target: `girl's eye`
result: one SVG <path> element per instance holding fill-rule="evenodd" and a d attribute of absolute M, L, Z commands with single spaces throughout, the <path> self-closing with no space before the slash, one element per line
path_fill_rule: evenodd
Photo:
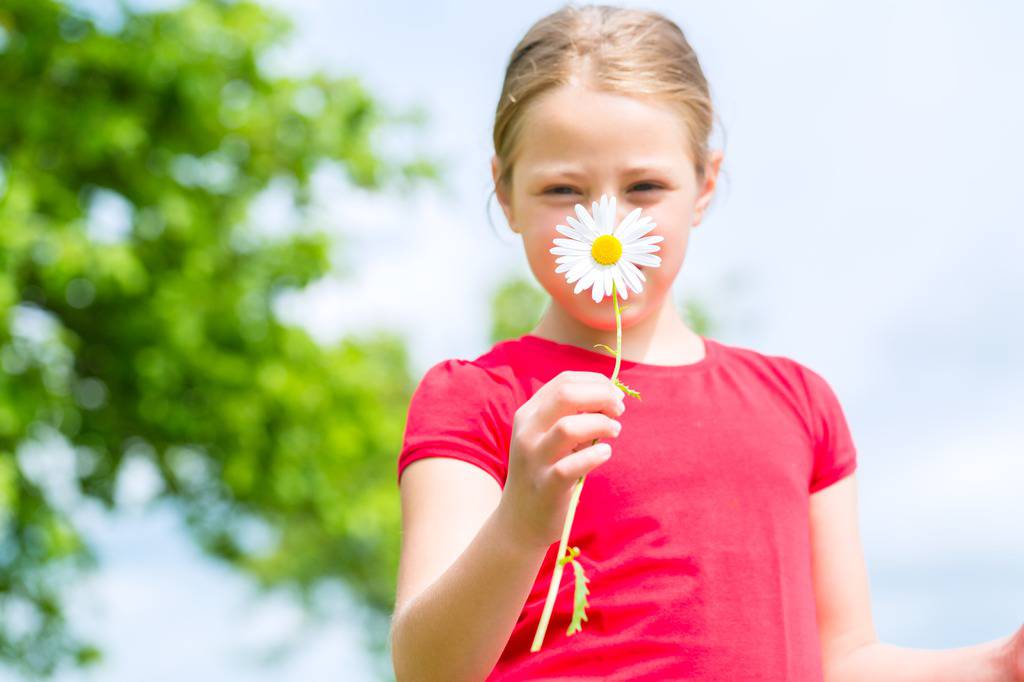
<path fill-rule="evenodd" d="M 653 183 L 648 183 L 640 183 L 635 185 L 633 189 L 637 189 L 642 187 L 646 187 L 652 190 L 661 189 L 660 186 Z"/>
<path fill-rule="evenodd" d="M 556 186 L 545 191 L 549 194 L 564 195 L 577 192 L 574 188 L 566 186 Z M 648 191 L 660 189 L 662 188 L 654 183 L 644 182 L 633 186 L 632 190 L 643 191 Z M 646 189 L 638 189 L 640 188 L 648 188 Z"/>

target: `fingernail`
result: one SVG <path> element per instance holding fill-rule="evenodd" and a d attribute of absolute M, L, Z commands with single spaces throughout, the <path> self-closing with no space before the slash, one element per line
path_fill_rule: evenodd
<path fill-rule="evenodd" d="M 614 431 L 617 436 L 621 431 L 622 426 L 620 422 L 616 421 L 614 423 Z"/>

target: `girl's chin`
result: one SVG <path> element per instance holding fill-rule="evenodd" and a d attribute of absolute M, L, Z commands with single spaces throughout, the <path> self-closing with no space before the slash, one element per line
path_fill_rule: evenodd
<path fill-rule="evenodd" d="M 584 316 L 593 322 L 595 326 L 614 330 L 616 318 L 614 304 L 610 296 L 605 296 L 599 303 L 595 303 L 590 296 L 584 301 L 577 301 L 577 309 Z M 634 319 L 641 313 L 644 306 L 643 301 L 631 293 L 629 299 L 623 300 L 620 296 L 618 301 L 620 310 L 619 316 L 623 323 L 628 319 Z M 622 309 L 627 306 L 626 310 Z"/>

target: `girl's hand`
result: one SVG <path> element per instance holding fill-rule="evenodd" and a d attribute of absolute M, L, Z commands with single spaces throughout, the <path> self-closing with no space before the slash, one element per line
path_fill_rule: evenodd
<path fill-rule="evenodd" d="M 1007 679 L 1016 682 L 1024 682 L 1024 626 L 1021 626 L 1010 638 L 1006 645 Z"/>
<path fill-rule="evenodd" d="M 564 371 L 543 386 L 517 410 L 514 416 L 510 447 L 509 469 L 499 508 L 518 539 L 530 546 L 546 547 L 559 540 L 576 480 L 607 461 L 611 455 L 611 445 L 606 443 L 592 444 L 595 439 L 617 437 L 621 427 L 616 418 L 625 411 L 624 394 L 605 374 L 585 371 Z"/>

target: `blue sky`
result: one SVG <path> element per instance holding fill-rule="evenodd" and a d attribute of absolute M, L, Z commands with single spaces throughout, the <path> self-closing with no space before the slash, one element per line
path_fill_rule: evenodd
<path fill-rule="evenodd" d="M 1020 86 L 1022 4 L 958 2 L 651 3 L 680 24 L 700 56 L 726 130 L 725 177 L 708 218 L 694 234 L 675 291 L 680 302 L 692 297 L 710 306 L 720 341 L 795 358 L 824 375 L 839 396 L 859 450 L 860 512 L 877 629 L 886 642 L 928 648 L 967 645 L 1006 634 L 1024 622 L 1024 494 L 1024 282 L 1018 266 L 1024 253 L 1023 95 Z M 401 199 L 364 193 L 329 175 L 318 179 L 320 216 L 346 243 L 350 275 L 327 278 L 304 295 L 283 301 L 280 312 L 326 341 L 377 325 L 405 332 L 419 373 L 444 356 L 475 357 L 486 350 L 487 289 L 510 274 L 530 274 L 517 239 L 495 236 L 486 220 L 492 116 L 507 55 L 528 26 L 559 3 L 337 3 L 277 0 L 298 22 L 297 38 L 268 62 L 282 73 L 319 67 L 362 76 L 370 89 L 394 107 L 423 103 L 433 119 L 425 140 L 383 139 L 381 144 L 401 152 L 408 143 L 450 160 L 449 190 Z M 58 679 L 151 680 L 372 679 L 357 629 L 343 620 L 302 630 L 296 608 L 285 598 L 251 601 L 248 583 L 203 558 L 188 542 L 171 509 L 145 510 L 147 474 L 141 469 L 124 480 L 126 495 L 139 501 L 116 519 L 83 510 L 82 521 L 100 547 L 105 566 L 75 594 L 76 623 L 100 637 L 110 662 L 93 677 L 67 674 Z M 290 635 L 299 643 L 293 655 L 262 671 L 248 663 Z M 436 273 L 435 264 L 456 250 L 475 255 L 463 268 Z M 495 205 L 492 219 L 505 228 Z"/>

